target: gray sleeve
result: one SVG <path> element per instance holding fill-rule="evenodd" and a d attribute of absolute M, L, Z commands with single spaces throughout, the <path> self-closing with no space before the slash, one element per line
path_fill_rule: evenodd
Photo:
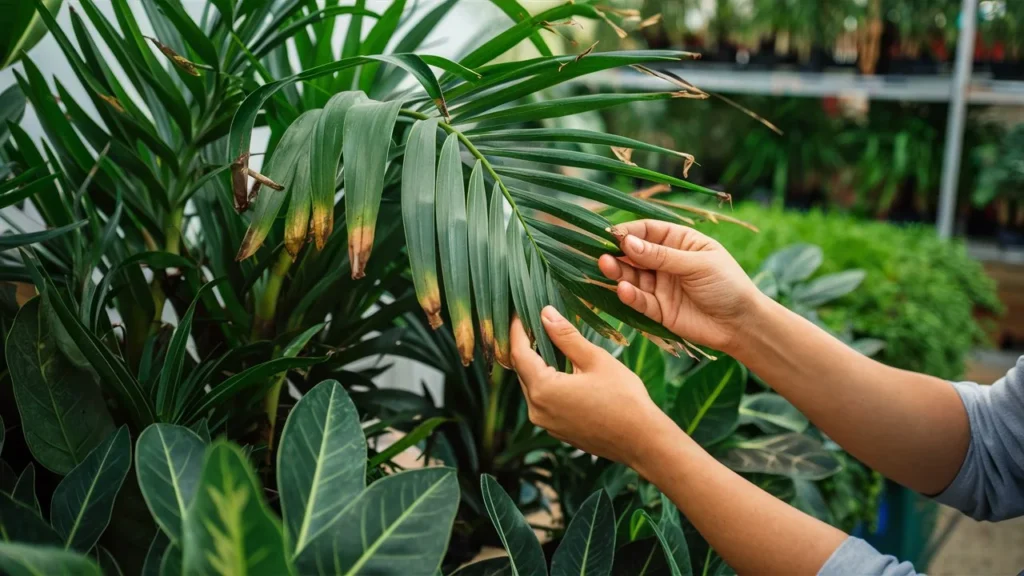
<path fill-rule="evenodd" d="M 850 536 L 835 551 L 818 572 L 818 576 L 917 576 L 918 574 L 909 562 L 901 562 L 893 556 L 883 555 L 863 540 Z"/>
<path fill-rule="evenodd" d="M 1024 515 L 1024 355 L 1004 378 L 989 387 L 971 383 L 954 383 L 968 413 L 971 437 L 968 451 L 960 471 L 951 484 L 934 500 L 960 510 L 976 520 L 997 521 Z"/>

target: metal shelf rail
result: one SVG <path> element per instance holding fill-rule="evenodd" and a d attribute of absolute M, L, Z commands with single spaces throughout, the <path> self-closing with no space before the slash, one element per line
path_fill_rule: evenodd
<path fill-rule="evenodd" d="M 864 97 L 868 99 L 950 103 L 942 169 L 937 228 L 940 236 L 947 239 L 953 235 L 966 110 L 968 104 L 1024 106 L 1024 81 L 972 80 L 972 74 L 977 18 L 963 15 L 977 15 L 979 0 L 963 0 L 960 22 L 961 27 L 953 74 L 949 76 L 863 76 L 851 73 L 813 73 L 774 71 L 744 71 L 684 68 L 672 70 L 698 87 L 711 92 L 812 97 Z M 662 80 L 633 71 L 612 70 L 584 77 L 580 82 L 585 85 L 609 86 L 632 91 L 664 91 L 667 84 Z"/>

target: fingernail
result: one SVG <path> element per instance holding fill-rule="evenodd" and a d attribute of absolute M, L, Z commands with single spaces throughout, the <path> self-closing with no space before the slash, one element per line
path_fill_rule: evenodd
<path fill-rule="evenodd" d="M 552 306 L 546 306 L 542 311 L 542 315 L 543 319 L 550 323 L 557 323 L 562 321 L 563 319 L 557 310 Z"/>
<path fill-rule="evenodd" d="M 629 249 L 633 252 L 638 253 L 643 253 L 644 249 L 644 243 L 639 239 L 634 236 L 630 235 L 625 239 L 625 243 Z"/>

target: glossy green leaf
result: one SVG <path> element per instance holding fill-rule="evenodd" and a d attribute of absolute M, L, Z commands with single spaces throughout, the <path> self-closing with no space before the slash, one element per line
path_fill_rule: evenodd
<path fill-rule="evenodd" d="M 123 576 L 123 573 L 116 559 L 108 549 L 102 546 L 98 546 L 95 551 L 97 557 L 97 561 L 102 573 L 106 576 Z"/>
<path fill-rule="evenodd" d="M 778 434 L 788 432 L 803 432 L 809 427 L 809 421 L 799 410 L 783 397 L 777 394 L 769 392 L 757 393 L 759 394 L 746 395 L 742 398 L 739 409 L 740 419 L 740 424 L 753 424 L 767 434 Z"/>
<path fill-rule="evenodd" d="M 492 317 L 494 340 L 494 359 L 505 368 L 511 368 L 509 345 L 509 266 L 507 258 L 507 236 L 504 215 L 505 200 L 497 183 L 492 187 L 488 218 L 489 235 L 488 252 L 488 283 L 491 290 Z"/>
<path fill-rule="evenodd" d="M 296 403 L 284 427 L 277 456 L 277 482 L 280 493 L 283 520 L 293 554 L 297 556 L 309 545 L 312 538 L 326 527 L 365 487 L 367 449 L 356 408 L 343 388 L 337 381 L 329 380 L 320 383 Z"/>
<path fill-rule="evenodd" d="M 407 140 L 403 167 L 401 196 L 403 221 L 412 277 L 417 298 L 432 327 L 437 328 L 442 325 L 440 288 L 438 284 L 435 221 L 436 154 L 437 119 L 417 121 L 411 129 Z"/>
<path fill-rule="evenodd" d="M 798 509 L 818 519 L 831 524 L 834 522 L 829 506 L 824 497 L 821 490 L 815 482 L 807 479 L 793 479 L 794 491 L 794 496 L 790 503 Z"/>
<path fill-rule="evenodd" d="M 53 494 L 50 510 L 51 525 L 64 540 L 67 549 L 73 549 L 87 554 L 100 538 L 110 521 L 116 497 L 132 463 L 130 439 L 127 427 L 122 426 L 94 450 L 60 482 Z"/>
<path fill-rule="evenodd" d="M 63 544 L 59 536 L 41 517 L 34 508 L 17 501 L 10 495 L 5 492 L 0 491 L 0 542 L 17 542 L 21 543 L 59 546 Z"/>
<path fill-rule="evenodd" d="M 41 515 L 41 507 L 36 492 L 36 477 L 34 464 L 30 462 L 19 476 L 11 493 L 11 496 L 20 503 L 36 511 L 36 513 Z"/>
<path fill-rule="evenodd" d="M 833 475 L 841 470 L 842 465 L 821 443 L 803 434 L 795 433 L 789 433 L 742 441 L 731 448 L 719 459 L 727 466 L 739 472 L 771 474 L 806 480 L 820 480 Z"/>
<path fill-rule="evenodd" d="M 36 8 L 40 5 L 31 1 L 19 0 L 12 2 L 6 2 L 2 5 L 5 12 L 5 24 L 0 35 L 0 69 L 7 68 L 15 62 L 38 43 L 46 35 L 47 29 Z M 42 0 L 41 4 L 55 17 L 58 12 L 63 0 Z"/>
<path fill-rule="evenodd" d="M 8 337 L 6 353 L 14 392 L 27 445 L 38 463 L 59 474 L 66 474 L 83 461 L 91 450 L 98 445 L 114 430 L 113 421 L 100 391 L 88 373 L 78 369 L 59 351 L 53 331 L 40 310 L 41 298 L 34 298 L 21 307 Z"/>
<path fill-rule="evenodd" d="M 668 185 L 720 198 L 724 194 L 672 176 L 602 156 L 583 152 L 553 148 L 500 148 L 480 147 L 479 150 L 486 155 L 503 157 L 540 163 L 595 170 Z M 577 184 L 575 193 L 582 195 L 583 191 L 592 194 L 599 193 L 600 187 L 584 187 Z M 567 187 L 572 184 L 564 179 L 550 178 L 547 182 L 556 182 Z M 615 199 L 607 192 L 602 196 L 609 199 Z M 674 214 L 672 219 L 679 219 Z M 533 177 L 540 178 L 539 174 Z"/>
<path fill-rule="evenodd" d="M 182 529 L 188 509 L 199 487 L 205 444 L 201 438 L 185 427 L 162 423 L 150 426 L 139 436 L 136 447 L 136 472 L 139 486 L 148 507 L 157 523 L 172 542 L 182 543 Z"/>
<path fill-rule="evenodd" d="M 599 490 L 584 501 L 570 523 L 561 542 L 552 559 L 551 576 L 605 576 L 610 575 L 613 567 L 615 546 L 615 514 L 611 500 L 605 490 Z"/>
<path fill-rule="evenodd" d="M 504 548 L 508 552 L 513 576 L 545 576 L 548 572 L 545 557 L 535 534 L 514 502 L 499 484 L 495 478 L 489 475 L 481 475 L 481 491 L 485 507 Z"/>
<path fill-rule="evenodd" d="M 866 275 L 865 270 L 848 270 L 843 272 L 821 276 L 805 284 L 801 284 L 794 287 L 791 296 L 794 306 L 806 308 L 816 308 L 851 293 L 860 286 Z"/>
<path fill-rule="evenodd" d="M 491 298 L 489 255 L 489 215 L 483 175 L 482 164 L 477 160 L 472 171 L 469 182 L 467 214 L 469 239 L 468 243 L 471 278 L 485 359 L 490 363 L 494 355 L 494 327 L 492 317 L 493 309 Z"/>
<path fill-rule="evenodd" d="M 425 420 L 392 444 L 371 458 L 370 458 L 368 466 L 371 470 L 387 462 L 407 449 L 412 447 L 427 439 L 439 425 L 452 421 L 448 418 L 438 417 L 434 417 Z"/>
<path fill-rule="evenodd" d="M 660 541 L 656 538 L 649 538 L 626 544 L 618 550 L 615 556 L 615 563 L 612 572 L 614 576 L 672 576 L 671 568 L 668 563 Z"/>
<path fill-rule="evenodd" d="M 673 553 L 672 544 L 665 534 L 662 526 L 653 520 L 645 510 L 638 510 L 637 513 L 653 530 L 656 538 L 659 543 L 669 568 L 669 573 L 673 576 L 683 576 L 684 573 L 678 563 L 676 555 Z M 691 573 L 688 570 L 686 574 Z M 686 556 L 688 559 L 688 552 Z"/>
<path fill-rule="evenodd" d="M 508 557 L 498 557 L 476 562 L 466 565 L 452 573 L 450 576 L 513 576 L 512 565 Z"/>
<path fill-rule="evenodd" d="M 259 483 L 245 456 L 239 448 L 221 439 L 210 446 L 205 455 L 200 483 L 194 500 L 188 512 L 184 528 L 183 562 L 185 574 L 210 574 L 237 576 L 291 573 L 279 521 L 264 501 Z"/>
<path fill-rule="evenodd" d="M 57 547 L 47 546 L 38 546 L 22 543 L 0 542 L 0 571 L 9 576 L 104 576 L 98 565 L 88 557 L 70 552 Z"/>
<path fill-rule="evenodd" d="M 344 121 L 343 153 L 345 161 L 345 211 L 349 242 L 349 255 L 352 271 L 352 277 L 357 279 L 365 276 L 365 267 L 372 251 L 386 168 L 394 127 L 402 102 L 368 102 L 353 105 L 349 108 Z"/>
<path fill-rule="evenodd" d="M 159 572 L 159 576 L 177 576 L 185 574 L 183 552 L 182 548 L 177 545 L 173 544 L 168 547 L 160 561 Z"/>
<path fill-rule="evenodd" d="M 169 419 L 173 416 L 173 411 L 177 403 L 178 395 L 186 354 L 186 348 L 191 331 L 192 324 L 196 309 L 204 293 L 212 289 L 218 282 L 214 281 L 205 284 L 198 292 L 176 328 L 170 342 L 157 387 L 156 405 L 162 418 Z"/>
<path fill-rule="evenodd" d="M 682 527 L 679 512 L 674 503 L 662 492 L 661 497 L 662 512 L 657 526 L 667 556 L 671 556 L 672 562 L 678 569 L 682 576 L 692 576 L 692 568 L 689 550 Z"/>
<path fill-rule="evenodd" d="M 666 366 L 662 350 L 648 339 L 638 337 L 627 347 L 623 351 L 620 361 L 624 364 L 640 378 L 654 402 L 660 407 L 664 407 L 667 399 L 667 389 L 668 383 L 665 378 Z"/>
<path fill-rule="evenodd" d="M 298 572 L 304 574 L 356 576 L 362 574 L 392 573 L 397 574 L 435 574 L 446 551 L 459 500 L 459 490 L 456 470 L 449 468 L 426 468 L 391 475 L 375 482 L 340 512 L 325 530 L 318 534 L 297 559 Z"/>
<path fill-rule="evenodd" d="M 312 138 L 309 158 L 311 173 L 312 227 L 314 240 L 318 249 L 323 249 L 333 229 L 334 221 L 334 200 L 337 187 L 338 170 L 342 155 L 342 147 L 346 115 L 352 106 L 366 98 L 362 92 L 342 92 L 332 97 L 325 106 L 319 118 Z"/>
<path fill-rule="evenodd" d="M 822 264 L 824 257 L 822 249 L 817 246 L 809 244 L 795 244 L 772 254 L 763 262 L 761 270 L 773 273 L 784 291 L 788 292 L 796 282 L 806 281 Z"/>
<path fill-rule="evenodd" d="M 454 335 L 462 363 L 467 366 L 472 362 L 474 352 L 475 334 L 472 321 L 471 286 L 466 198 L 458 137 L 455 133 L 447 137 L 442 149 L 438 163 L 436 193 L 436 218 L 443 283 Z"/>
<path fill-rule="evenodd" d="M 707 446 L 719 441 L 731 434 L 738 424 L 739 406 L 747 378 L 746 369 L 732 358 L 726 357 L 708 362 L 686 377 L 677 393 L 675 402 L 669 414 L 677 424 L 701 445 Z"/>
<path fill-rule="evenodd" d="M 281 208 L 289 194 L 294 180 L 297 166 L 300 159 L 306 157 L 321 111 L 313 110 L 303 114 L 288 127 L 267 164 L 266 176 L 276 183 L 284 187 L 282 192 L 263 186 L 256 200 L 253 217 L 237 256 L 236 260 L 243 260 L 255 254 L 266 238 Z M 242 190 L 243 195 L 248 192 Z M 235 190 L 236 197 L 239 191 Z"/>
<path fill-rule="evenodd" d="M 163 559 L 165 553 L 172 545 L 170 541 L 163 531 L 157 530 L 147 551 L 144 561 L 141 576 L 160 576 L 160 565 Z"/>

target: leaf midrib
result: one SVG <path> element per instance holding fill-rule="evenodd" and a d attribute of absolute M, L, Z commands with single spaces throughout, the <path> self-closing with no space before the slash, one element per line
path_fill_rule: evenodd
<path fill-rule="evenodd" d="M 413 504 L 402 512 L 389 527 L 382 532 L 373 543 L 372 545 L 365 550 L 358 560 L 346 574 L 346 576 L 352 576 L 358 574 L 358 570 L 370 559 L 375 552 L 382 544 L 405 520 L 425 499 L 440 486 L 442 482 L 450 476 L 452 472 L 449 472 L 441 477 L 435 482 L 415 500 Z"/>
<path fill-rule="evenodd" d="M 304 509 L 303 519 L 297 539 L 295 556 L 305 547 L 306 539 L 309 528 L 310 520 L 312 516 L 312 507 L 319 491 L 319 480 L 322 470 L 322 462 L 326 447 L 330 436 L 329 432 L 332 418 L 332 407 L 336 390 L 332 388 L 327 405 L 327 412 L 324 424 L 324 432 L 321 440 L 319 452 L 316 461 L 316 466 L 311 486 L 311 492 L 306 502 Z"/>
<path fill-rule="evenodd" d="M 74 522 L 73 527 L 66 538 L 65 549 L 70 550 L 75 535 L 81 524 L 81 520 L 89 504 L 93 492 L 99 478 L 103 473 L 105 465 L 116 441 L 117 433 L 115 433 L 115 437 L 110 443 L 100 463 L 98 471 L 93 477 Z"/>
<path fill-rule="evenodd" d="M 687 434 L 692 436 L 698 426 L 712 406 L 717 398 L 722 392 L 735 369 L 735 365 L 729 368 L 715 388 L 698 410 L 690 424 L 687 428 Z"/>

